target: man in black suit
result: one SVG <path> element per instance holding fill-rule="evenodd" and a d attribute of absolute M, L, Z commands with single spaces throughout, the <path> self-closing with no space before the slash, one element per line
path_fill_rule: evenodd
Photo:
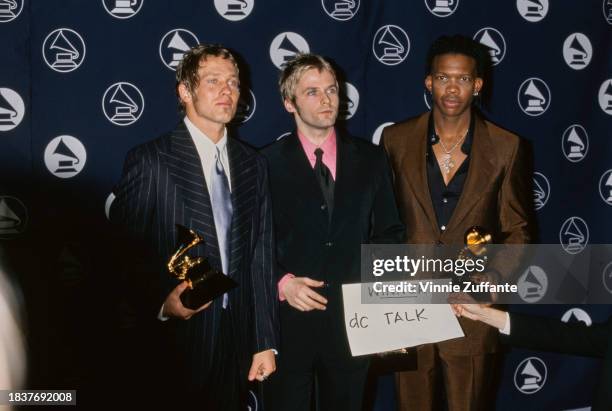
<path fill-rule="evenodd" d="M 275 369 L 277 310 L 276 280 L 273 275 L 273 245 L 271 211 L 266 167 L 263 158 L 252 149 L 227 135 L 226 125 L 235 115 L 239 94 L 239 73 L 235 59 L 227 49 L 214 45 L 199 45 L 188 52 L 177 69 L 177 93 L 186 116 L 173 132 L 130 150 L 126 159 L 122 178 L 113 191 L 116 196 L 111 211 L 111 220 L 123 226 L 134 239 L 141 240 L 151 251 L 151 259 L 157 263 L 157 273 L 150 273 L 141 284 L 141 290 L 153 289 L 147 312 L 149 318 L 157 317 L 173 341 L 160 356 L 168 357 L 168 374 L 153 377 L 164 387 L 175 387 L 175 400 L 188 397 L 190 404 L 206 410 L 246 409 L 247 379 L 264 381 Z M 184 307 L 179 297 L 188 285 L 172 278 L 164 266 L 178 246 L 175 223 L 193 229 L 205 239 L 193 252 L 193 256 L 205 256 L 213 266 L 239 283 L 237 288 L 195 310 Z"/>
<path fill-rule="evenodd" d="M 272 377 L 266 397 L 266 410 L 310 410 L 313 382 L 317 381 L 317 402 L 321 410 L 360 410 L 368 362 L 366 358 L 352 358 L 345 331 L 341 284 L 360 282 L 360 247 L 362 243 L 396 243 L 402 241 L 404 232 L 395 204 L 388 164 L 383 151 L 370 143 L 341 134 L 335 127 L 339 103 L 339 90 L 335 72 L 329 63 L 320 56 L 305 53 L 288 63 L 282 72 L 279 83 L 285 108 L 294 118 L 298 130 L 263 150 L 269 167 L 277 251 L 281 328 L 278 372 Z"/>
<path fill-rule="evenodd" d="M 551 351 L 568 354 L 604 358 L 602 375 L 594 397 L 592 407 L 592 411 L 612 411 L 612 316 L 604 323 L 593 324 L 590 328 L 583 323 L 563 323 L 557 320 L 550 318 L 529 316 L 505 312 L 488 306 L 476 304 L 456 303 L 452 305 L 456 315 L 485 323 L 500 330 L 502 342 L 521 347 L 536 350 Z"/>

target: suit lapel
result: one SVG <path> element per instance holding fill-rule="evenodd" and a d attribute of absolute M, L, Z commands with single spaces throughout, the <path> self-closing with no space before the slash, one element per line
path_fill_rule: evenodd
<path fill-rule="evenodd" d="M 244 248 L 249 244 L 248 237 L 251 227 L 252 214 L 258 210 L 252 210 L 257 203 L 257 174 L 256 163 L 253 157 L 245 150 L 232 138 L 228 138 L 227 146 L 230 171 L 231 185 L 231 196 L 233 209 L 231 229 L 229 242 L 230 246 L 229 267 L 229 275 L 235 278 L 240 270 L 242 257 L 246 254 Z"/>
<path fill-rule="evenodd" d="M 168 172 L 173 175 L 165 181 L 171 181 L 174 185 L 167 193 L 168 201 L 174 201 L 174 221 L 179 224 L 183 224 L 193 229 L 204 238 L 204 253 L 199 253 L 212 257 L 214 265 L 220 266 L 220 258 L 218 242 L 210 198 L 207 188 L 202 168 L 202 163 L 192 138 L 182 121 L 172 135 L 170 150 L 167 160 Z M 175 230 L 174 225 L 171 230 Z"/>
<path fill-rule="evenodd" d="M 413 189 L 413 193 L 423 209 L 435 233 L 439 232 L 437 221 L 431 198 L 427 177 L 426 163 L 427 143 L 427 136 L 429 113 L 425 113 L 418 120 L 410 136 L 406 136 L 405 142 L 406 142 L 403 158 L 401 162 L 401 170 L 416 170 L 416 172 L 404 172 L 399 175 L 408 180 Z"/>
<path fill-rule="evenodd" d="M 361 189 L 355 185 L 362 182 L 355 176 L 359 175 L 358 162 L 357 147 L 349 140 L 345 136 L 338 132 L 336 142 L 337 146 L 336 161 L 336 176 L 334 190 L 334 208 L 331 222 L 333 230 L 337 230 L 341 227 L 340 223 L 347 221 L 346 216 L 352 213 L 347 213 L 346 208 L 350 206 L 350 199 L 357 190 Z"/>
<path fill-rule="evenodd" d="M 467 214 L 479 200 L 483 193 L 483 188 L 488 186 L 492 175 L 493 167 L 491 157 L 495 151 L 491 144 L 490 137 L 485 123 L 478 115 L 472 114 L 476 116 L 475 121 L 474 140 L 470 155 L 471 157 L 467 177 L 460 197 L 457 205 L 449 222 L 447 232 L 451 232 L 460 224 Z M 494 229 L 491 227 L 487 227 L 489 231 Z"/>

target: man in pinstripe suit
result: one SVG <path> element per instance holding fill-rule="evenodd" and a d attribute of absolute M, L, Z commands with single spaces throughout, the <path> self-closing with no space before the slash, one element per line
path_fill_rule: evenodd
<path fill-rule="evenodd" d="M 140 241 L 152 251 L 148 260 L 157 262 L 157 273 L 149 272 L 141 284 L 152 290 L 147 306 L 149 318 L 157 317 L 170 343 L 160 354 L 168 365 L 159 369 L 166 374 L 153 377 L 165 389 L 200 409 L 213 410 L 246 409 L 247 379 L 263 381 L 274 371 L 277 330 L 277 300 L 276 281 L 273 275 L 273 246 L 271 211 L 266 168 L 263 160 L 254 150 L 227 136 L 226 125 L 235 115 L 239 94 L 238 66 L 231 53 L 220 46 L 200 45 L 188 52 L 177 69 L 177 94 L 186 114 L 184 120 L 173 132 L 135 148 L 127 154 L 122 178 L 114 190 L 116 197 L 111 210 L 111 219 L 126 228 L 131 237 Z M 240 285 L 227 294 L 195 310 L 184 307 L 179 298 L 187 285 L 173 279 L 163 266 L 177 247 L 175 224 L 187 226 L 203 236 L 205 240 L 192 255 L 206 257 L 213 266 L 233 278 Z"/>

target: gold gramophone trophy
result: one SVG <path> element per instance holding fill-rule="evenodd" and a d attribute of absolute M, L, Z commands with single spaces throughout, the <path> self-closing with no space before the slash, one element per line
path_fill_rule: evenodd
<path fill-rule="evenodd" d="M 193 230 L 181 225 L 176 224 L 178 242 L 179 246 L 168 262 L 167 266 L 170 274 L 179 280 L 188 282 L 188 288 L 181 294 L 180 298 L 184 306 L 191 309 L 197 309 L 208 302 L 234 288 L 238 285 L 234 280 L 215 269 L 211 266 L 206 258 L 202 257 L 190 257 L 187 253 L 190 249 L 202 243 L 205 240 Z"/>
<path fill-rule="evenodd" d="M 465 259 L 482 258 L 487 259 L 488 250 L 487 245 L 492 243 L 492 236 L 485 228 L 478 226 L 471 226 L 465 233 L 464 237 L 465 245 L 458 255 L 457 259 Z M 489 280 L 489 276 L 484 273 L 467 274 L 467 278 L 463 279 L 462 276 L 455 275 L 453 279 L 455 283 L 463 284 L 464 282 L 479 283 L 484 282 Z M 469 293 L 477 302 L 491 302 L 493 296 L 487 292 L 476 292 L 473 291 Z"/>
<path fill-rule="evenodd" d="M 490 233 L 488 233 L 486 229 L 478 226 L 471 226 L 466 232 L 464 236 L 465 240 L 465 246 L 459 254 L 457 259 L 462 259 L 471 258 L 467 255 L 470 254 L 477 257 L 482 255 L 486 255 L 487 249 L 486 245 L 492 243 L 492 237 Z"/>

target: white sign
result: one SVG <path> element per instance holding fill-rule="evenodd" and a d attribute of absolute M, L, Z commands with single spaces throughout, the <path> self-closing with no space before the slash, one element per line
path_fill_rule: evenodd
<path fill-rule="evenodd" d="M 384 352 L 457 338 L 465 336 L 456 318 L 448 304 L 362 304 L 362 286 L 368 285 L 357 283 L 342 285 L 344 307 L 345 325 L 352 355 L 356 356 Z"/>

